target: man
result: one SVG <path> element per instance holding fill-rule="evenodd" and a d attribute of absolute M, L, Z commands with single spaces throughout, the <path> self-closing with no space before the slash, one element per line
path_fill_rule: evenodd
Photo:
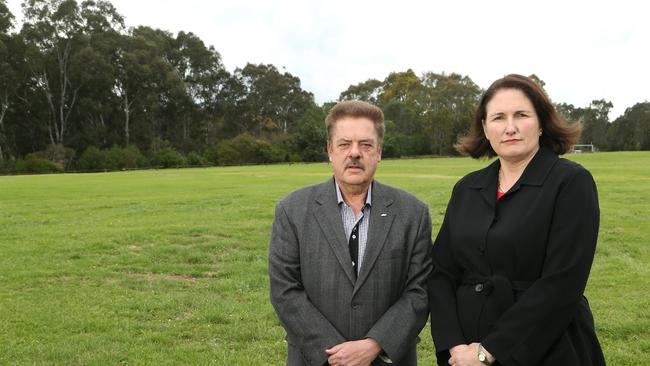
<path fill-rule="evenodd" d="M 425 324 L 428 313 L 426 281 L 430 271 L 431 224 L 427 206 L 406 192 L 383 185 L 372 178 L 380 159 L 384 132 L 383 113 L 379 108 L 361 101 L 347 101 L 336 104 L 326 118 L 328 135 L 327 150 L 334 173 L 334 179 L 296 191 L 277 204 L 270 243 L 269 268 L 271 301 L 287 333 L 288 353 L 287 365 L 376 365 L 390 363 L 397 365 L 417 365 L 416 348 L 419 333 Z"/>

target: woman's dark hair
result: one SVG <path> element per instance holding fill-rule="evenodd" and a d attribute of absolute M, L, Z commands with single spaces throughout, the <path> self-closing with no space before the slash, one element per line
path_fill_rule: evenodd
<path fill-rule="evenodd" d="M 484 133 L 483 127 L 486 117 L 486 106 L 498 91 L 505 89 L 514 89 L 522 91 L 532 104 L 538 117 L 542 134 L 539 142 L 541 146 L 547 146 L 556 153 L 560 155 L 568 152 L 575 143 L 579 140 L 581 129 L 580 123 L 567 124 L 558 113 L 542 88 L 530 78 L 516 74 L 511 74 L 493 82 L 481 97 L 472 125 L 468 134 L 459 139 L 455 147 L 461 154 L 468 155 L 474 158 L 491 157 L 497 156 Z"/>

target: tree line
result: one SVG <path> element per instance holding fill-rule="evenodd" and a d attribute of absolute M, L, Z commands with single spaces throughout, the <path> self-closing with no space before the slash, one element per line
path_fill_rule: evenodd
<path fill-rule="evenodd" d="M 317 105 L 311 92 L 302 89 L 299 78 L 270 64 L 248 64 L 230 72 L 223 66 L 220 53 L 190 32 L 172 33 L 145 26 L 126 28 L 124 19 L 108 0 L 24 0 L 23 5 L 23 24 L 17 25 L 4 0 L 0 0 L 0 172 L 19 172 L 104 170 L 191 165 L 220 165 L 325 160 L 323 119 L 333 102 Z M 384 157 L 455 154 L 452 143 L 469 128 L 481 90 L 467 75 L 427 72 L 418 76 L 411 70 L 390 73 L 384 80 L 371 79 L 348 87 L 338 99 L 362 99 L 380 106 L 386 115 L 387 135 L 384 148 Z M 637 103 L 612 123 L 608 116 L 613 104 L 604 100 L 596 100 L 586 107 L 577 107 L 564 103 L 557 104 L 559 110 L 570 121 L 583 124 L 583 143 L 592 143 L 602 150 L 650 150 L 650 102 Z"/>

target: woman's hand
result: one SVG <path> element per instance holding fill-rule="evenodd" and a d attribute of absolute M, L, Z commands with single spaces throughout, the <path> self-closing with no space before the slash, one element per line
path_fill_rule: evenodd
<path fill-rule="evenodd" d="M 451 366 L 484 366 L 478 359 L 478 349 L 479 343 L 473 343 L 469 345 L 461 345 L 455 346 L 450 349 L 450 354 L 451 356 L 448 362 Z"/>

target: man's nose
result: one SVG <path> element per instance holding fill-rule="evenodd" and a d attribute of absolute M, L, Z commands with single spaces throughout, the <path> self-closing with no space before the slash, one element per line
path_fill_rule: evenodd
<path fill-rule="evenodd" d="M 352 143 L 349 155 L 352 157 L 358 157 L 361 155 L 361 151 L 360 147 L 358 143 Z"/>

